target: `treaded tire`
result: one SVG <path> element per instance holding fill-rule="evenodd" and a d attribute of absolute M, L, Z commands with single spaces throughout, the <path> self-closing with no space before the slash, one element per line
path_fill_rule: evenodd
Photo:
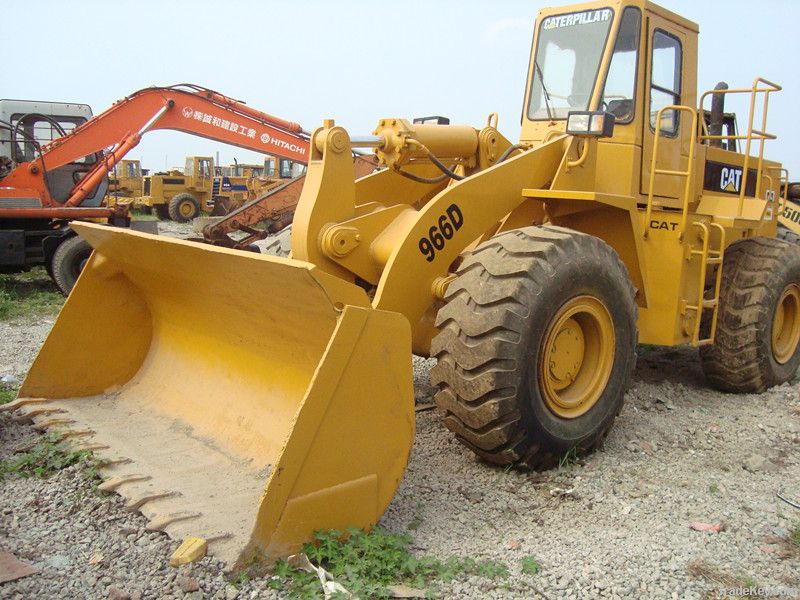
<path fill-rule="evenodd" d="M 788 191 L 787 195 L 789 199 L 795 201 L 800 200 L 800 182 L 790 182 L 788 185 Z"/>
<path fill-rule="evenodd" d="M 800 363 L 800 351 L 796 348 L 791 358 L 782 365 L 774 359 L 772 348 L 772 331 L 774 314 L 783 291 L 791 283 L 800 284 L 800 247 L 783 240 L 763 237 L 739 240 L 727 248 L 724 257 L 718 318 L 714 344 L 699 348 L 702 368 L 710 384 L 723 391 L 741 393 L 758 392 L 790 380 L 794 375 Z"/>
<path fill-rule="evenodd" d="M 86 261 L 91 255 L 92 247 L 80 237 L 73 235 L 59 245 L 53 255 L 50 265 L 51 276 L 59 289 L 64 295 L 68 295 L 77 280 Z"/>
<path fill-rule="evenodd" d="M 169 220 L 170 218 L 169 209 L 167 205 L 163 204 L 157 204 L 151 208 L 151 212 L 148 214 L 152 214 L 153 209 L 154 210 L 159 220 Z"/>
<path fill-rule="evenodd" d="M 778 225 L 777 232 L 777 238 L 784 240 L 792 244 L 800 245 L 800 235 L 796 234 L 789 229 L 781 225 Z"/>
<path fill-rule="evenodd" d="M 264 243 L 262 246 L 262 253 L 275 256 L 284 257 L 288 257 L 291 250 L 291 236 L 292 226 L 289 225 L 276 234 L 265 238 Z"/>
<path fill-rule="evenodd" d="M 432 342 L 431 352 L 439 360 L 431 372 L 432 382 L 440 388 L 434 399 L 443 413 L 443 421 L 459 440 L 485 460 L 502 465 L 515 463 L 524 468 L 548 468 L 570 451 L 584 453 L 592 450 L 604 439 L 621 407 L 635 365 L 638 334 L 634 292 L 625 267 L 614 250 L 599 238 L 559 227 L 547 226 L 510 230 L 485 241 L 465 258 L 447 292 L 445 306 L 439 310 L 436 322 L 439 332 Z M 548 408 L 539 389 L 537 370 L 545 332 L 560 308 L 573 298 L 586 294 L 601 300 L 610 314 L 616 338 L 610 376 L 597 401 L 585 414 L 571 419 L 561 418 Z"/>
<path fill-rule="evenodd" d="M 181 193 L 173 197 L 168 204 L 168 212 L 169 216 L 173 221 L 182 223 L 191 221 L 200 214 L 200 204 L 194 196 L 188 193 Z M 181 207 L 187 205 L 187 203 L 191 204 L 193 208 L 191 214 L 182 212 Z"/>

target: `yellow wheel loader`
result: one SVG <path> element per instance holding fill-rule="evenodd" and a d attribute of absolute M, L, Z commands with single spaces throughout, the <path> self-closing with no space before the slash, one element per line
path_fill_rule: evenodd
<path fill-rule="evenodd" d="M 115 489 L 151 519 L 149 526 L 177 538 L 204 537 L 212 553 L 233 565 L 287 555 L 320 528 L 372 527 L 382 515 L 403 476 L 414 434 L 411 352 L 439 359 L 432 373 L 444 422 L 460 440 L 489 462 L 545 468 L 566 452 L 588 452 L 605 437 L 620 409 L 634 365 L 637 343 L 697 346 L 710 384 L 734 392 L 758 392 L 792 378 L 800 361 L 800 248 L 775 238 L 783 169 L 764 157 L 767 102 L 779 86 L 757 77 L 752 86 L 697 94 L 697 25 L 644 0 L 618 0 L 542 10 L 538 17 L 526 85 L 520 140 L 514 144 L 499 132 L 494 114 L 482 128 L 382 118 L 371 135 L 352 137 L 330 119 L 312 133 L 307 178 L 293 221 L 291 258 L 279 258 L 85 224 L 74 227 L 95 250 L 10 409 L 27 414 L 42 427 L 60 430 L 104 459 L 105 489 Z M 704 116 L 713 96 L 748 94 L 752 108 L 742 135 L 707 126 Z M 355 148 L 372 148 L 385 168 L 355 181 L 352 155 Z M 90 327 L 101 313 L 104 327 Z"/>

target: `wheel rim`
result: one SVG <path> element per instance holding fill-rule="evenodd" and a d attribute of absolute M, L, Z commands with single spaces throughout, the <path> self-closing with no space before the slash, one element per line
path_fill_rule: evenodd
<path fill-rule="evenodd" d="M 783 291 L 776 307 L 772 327 L 772 349 L 775 360 L 780 364 L 784 364 L 790 360 L 795 353 L 800 339 L 800 287 L 796 284 L 790 284 Z"/>
<path fill-rule="evenodd" d="M 577 418 L 591 409 L 600 397 L 611 375 L 615 352 L 615 336 L 613 323 L 609 311 L 601 301 L 591 296 L 580 296 L 570 300 L 559 309 L 547 329 L 540 351 L 538 382 L 544 401 L 549 410 L 559 417 L 569 419 Z"/>
<path fill-rule="evenodd" d="M 189 218 L 193 216 L 194 212 L 194 206 L 192 202 L 188 201 L 184 201 L 179 204 L 179 214 L 185 218 Z"/>

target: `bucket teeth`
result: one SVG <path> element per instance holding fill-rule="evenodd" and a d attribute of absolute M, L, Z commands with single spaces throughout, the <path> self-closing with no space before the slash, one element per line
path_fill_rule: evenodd
<path fill-rule="evenodd" d="M 43 431 L 53 428 L 74 424 L 75 422 L 74 420 L 67 418 L 54 418 L 50 419 L 46 419 L 40 420 L 35 422 L 34 427 L 36 430 Z"/>
<path fill-rule="evenodd" d="M 23 407 L 40 404 L 45 404 L 49 402 L 49 400 L 45 398 L 18 398 L 4 405 L 0 405 L 0 412 L 13 412 Z"/>
<path fill-rule="evenodd" d="M 108 468 L 112 468 L 117 466 L 130 464 L 133 462 L 130 458 L 122 456 L 116 456 L 108 458 L 100 458 L 97 462 L 98 467 L 106 469 Z"/>
<path fill-rule="evenodd" d="M 12 415 L 12 420 L 19 422 L 28 422 L 37 417 L 42 417 L 54 414 L 63 413 L 63 410 L 46 407 L 41 407 L 37 408 L 21 408 Z"/>
<path fill-rule="evenodd" d="M 220 541 L 231 539 L 234 535 L 230 532 L 224 531 L 219 531 L 215 532 L 212 532 L 206 535 L 202 535 L 201 537 L 206 540 L 209 544 Z"/>
<path fill-rule="evenodd" d="M 147 523 L 145 528 L 147 532 L 163 531 L 168 526 L 175 522 L 198 518 L 203 515 L 202 513 L 185 511 L 163 515 L 158 515 L 154 517 Z"/>
<path fill-rule="evenodd" d="M 90 436 L 94 433 L 93 430 L 87 428 L 85 429 L 67 429 L 60 431 L 61 437 L 64 438 L 74 438 Z"/>
<path fill-rule="evenodd" d="M 76 450 L 81 451 L 85 450 L 94 452 L 92 451 L 104 450 L 109 449 L 109 446 L 101 443 L 86 441 L 88 442 L 72 442 L 72 447 Z"/>
<path fill-rule="evenodd" d="M 98 490 L 106 492 L 116 491 L 121 486 L 125 484 L 134 482 L 147 481 L 151 479 L 150 476 L 139 474 L 130 474 L 128 475 L 124 475 L 113 477 L 105 481 L 98 486 Z"/>
<path fill-rule="evenodd" d="M 131 496 L 125 505 L 125 509 L 134 512 L 140 510 L 143 505 L 147 503 L 155 500 L 177 496 L 180 494 L 174 491 L 162 491 L 160 492 L 147 492 L 143 494 L 135 496 Z"/>

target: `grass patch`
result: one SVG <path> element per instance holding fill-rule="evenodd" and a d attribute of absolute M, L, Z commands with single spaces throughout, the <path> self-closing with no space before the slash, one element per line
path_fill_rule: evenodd
<path fill-rule="evenodd" d="M 800 521 L 797 521 L 794 525 L 790 532 L 789 537 L 790 542 L 797 547 L 800 548 Z"/>
<path fill-rule="evenodd" d="M 142 208 L 135 208 L 130 211 L 132 219 L 138 221 L 158 221 L 159 219 L 158 215 L 153 211 L 149 212 L 149 213 Z"/>
<path fill-rule="evenodd" d="M 31 447 L 9 460 L 0 462 L 0 481 L 8 474 L 15 474 L 22 477 L 32 477 L 43 478 L 72 465 L 84 462 L 88 463 L 92 453 L 87 450 L 76 450 L 72 449 L 62 442 L 60 436 L 48 434 L 42 437 Z"/>
<path fill-rule="evenodd" d="M 65 300 L 64 296 L 60 293 L 44 267 L 36 267 L 27 272 L 14 274 L 0 274 L 0 320 L 57 314 Z"/>
<path fill-rule="evenodd" d="M 249 575 L 246 571 L 241 571 L 235 578 L 230 581 L 231 584 L 234 588 L 239 589 L 243 586 L 247 584 L 251 579 Z"/>
<path fill-rule="evenodd" d="M 526 556 L 521 559 L 521 569 L 524 574 L 534 575 L 538 574 L 541 569 L 541 566 L 535 558 L 531 556 Z"/>
<path fill-rule="evenodd" d="M 418 501 L 415 507 L 414 516 L 412 520 L 407 527 L 409 531 L 414 531 L 420 527 L 422 523 L 423 517 L 423 512 L 424 506 L 422 502 Z"/>
<path fill-rule="evenodd" d="M 580 458 L 578 455 L 577 448 L 572 446 L 564 455 L 559 458 L 558 469 L 570 468 L 580 464 Z"/>
<path fill-rule="evenodd" d="M 491 579 L 509 577 L 507 566 L 492 560 L 477 561 L 468 557 L 452 557 L 442 560 L 432 557 L 415 558 L 408 549 L 411 540 L 410 536 L 390 534 L 377 527 L 369 533 L 356 529 L 349 529 L 346 534 L 335 530 L 316 532 L 314 542 L 305 544 L 302 550 L 314 564 L 321 566 L 331 573 L 336 581 L 357 597 L 366 598 L 390 598 L 387 586 L 394 584 L 402 584 L 417 588 L 424 588 L 437 582 L 451 581 L 457 577 L 473 575 Z M 294 569 L 282 560 L 275 565 L 270 582 L 270 588 L 287 590 L 291 598 L 314 599 L 323 597 L 317 577 L 313 574 Z"/>
<path fill-rule="evenodd" d="M 6 404 L 12 401 L 16 398 L 17 392 L 17 388 L 2 382 L 0 382 L 0 405 Z"/>

